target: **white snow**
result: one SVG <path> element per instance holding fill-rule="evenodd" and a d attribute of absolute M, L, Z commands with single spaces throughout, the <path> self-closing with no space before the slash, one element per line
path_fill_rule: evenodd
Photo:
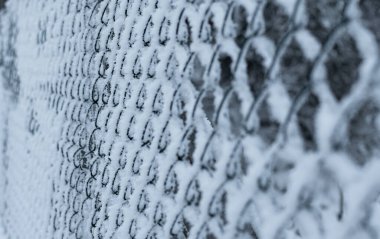
<path fill-rule="evenodd" d="M 7 236 L 18 238 L 68 238 L 76 236 L 87 238 L 100 234 L 106 238 L 136 237 L 145 238 L 156 234 L 158 238 L 185 237 L 195 238 L 209 232 L 221 238 L 243 237 L 244 230 L 251 226 L 260 237 L 271 239 L 285 234 L 292 238 L 318 238 L 343 238 L 365 232 L 357 231 L 363 220 L 364 212 L 374 210 L 369 221 L 378 231 L 379 203 L 379 176 L 380 164 L 376 155 L 363 166 L 356 164 L 346 152 L 334 150 L 331 143 L 340 125 L 349 123 L 345 116 L 349 109 L 365 98 L 377 96 L 379 84 L 375 84 L 378 78 L 379 48 L 373 33 L 360 22 L 360 12 L 354 3 L 349 9 L 351 21 L 346 30 L 353 38 L 363 59 L 358 80 L 348 97 L 339 102 L 333 95 L 328 82 L 324 58 L 314 62 L 324 48 L 323 42 L 307 29 L 297 30 L 290 38 L 297 40 L 307 60 L 315 63 L 310 81 L 312 91 L 321 103 L 310 121 L 315 130 L 316 150 L 305 150 L 296 111 L 287 126 L 288 138 L 284 138 L 273 128 L 274 142 L 266 143 L 261 134 L 270 127 L 264 123 L 254 133 L 246 131 L 246 118 L 263 116 L 258 112 L 247 115 L 251 105 L 257 102 L 258 110 L 265 99 L 270 113 L 282 126 L 293 104 L 278 72 L 282 56 L 276 44 L 262 31 L 243 43 L 234 38 L 239 31 L 227 9 L 241 6 L 248 12 L 245 21 L 250 22 L 259 1 L 171 1 L 129 1 L 115 0 L 92 2 L 47 0 L 43 1 L 10 1 L 7 15 L 0 15 L 0 41 L 0 56 L 4 47 L 10 21 L 14 18 L 18 34 L 14 44 L 16 55 L 14 65 L 21 83 L 17 100 L 13 102 L 8 89 L 0 86 L 0 238 Z M 263 59 L 266 70 L 273 65 L 265 80 L 268 86 L 259 103 L 250 86 L 255 79 L 247 74 L 247 55 L 252 46 Z M 292 14 L 297 0 L 277 0 L 288 15 Z M 229 55 L 231 62 L 221 66 L 220 56 Z M 230 93 L 220 85 L 221 80 L 229 80 Z M 189 79 L 194 76 L 199 77 L 200 86 L 194 86 Z M 221 79 L 221 73 L 232 74 L 231 79 Z M 192 66 L 194 59 L 200 59 L 198 69 Z M 0 66 L 0 84 L 4 81 L 2 74 L 4 69 Z M 380 129 L 380 115 L 374 124 Z M 250 35 L 254 29 L 246 29 L 245 36 Z M 307 14 L 302 2 L 299 11 Z M 260 13 L 255 20 L 265 21 Z"/>

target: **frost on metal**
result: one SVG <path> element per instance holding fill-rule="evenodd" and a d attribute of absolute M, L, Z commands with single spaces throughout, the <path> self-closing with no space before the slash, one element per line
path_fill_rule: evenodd
<path fill-rule="evenodd" d="M 380 2 L 376 0 L 143 0 L 30 1 L 9 1 L 0 14 L 0 151 L 0 223 L 7 238 L 274 238 L 380 238 L 380 233 L 380 47 Z"/>

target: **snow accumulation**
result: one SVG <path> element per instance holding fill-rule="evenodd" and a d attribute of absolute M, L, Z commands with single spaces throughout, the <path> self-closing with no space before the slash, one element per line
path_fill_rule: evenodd
<path fill-rule="evenodd" d="M 0 227 L 0 239 L 6 239 L 6 237 L 2 227 Z"/>
<path fill-rule="evenodd" d="M 249 238 L 253 239 L 314 238 L 380 238 L 380 0 L 99 0 L 39 1 L 9 0 L 0 15 L 0 238 L 50 238 L 198 238 Z"/>

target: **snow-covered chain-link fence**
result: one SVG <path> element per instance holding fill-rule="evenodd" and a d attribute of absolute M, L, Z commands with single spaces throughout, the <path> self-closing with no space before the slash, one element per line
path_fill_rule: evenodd
<path fill-rule="evenodd" d="M 380 0 L 65 0 L 11 0 L 0 14 L 0 219 L 7 238 L 200 238 L 380 238 Z"/>

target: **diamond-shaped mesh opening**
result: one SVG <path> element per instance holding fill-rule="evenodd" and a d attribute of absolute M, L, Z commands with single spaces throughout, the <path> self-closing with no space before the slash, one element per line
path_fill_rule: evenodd
<path fill-rule="evenodd" d="M 327 74 L 327 80 L 331 90 L 333 94 L 337 100 L 342 100 L 345 96 L 349 94 L 354 85 L 359 79 L 359 74 L 360 64 L 362 60 L 355 43 L 353 39 L 350 35 L 346 34 L 340 38 L 329 53 L 328 58 L 326 62 Z"/>

